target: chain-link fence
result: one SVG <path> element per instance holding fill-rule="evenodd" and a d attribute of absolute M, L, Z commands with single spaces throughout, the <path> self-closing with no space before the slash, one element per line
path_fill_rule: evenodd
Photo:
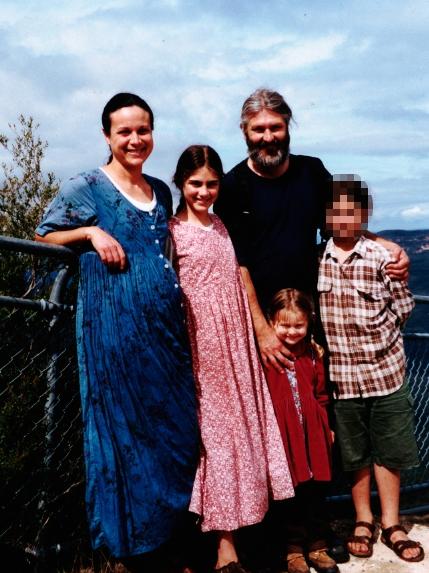
<path fill-rule="evenodd" d="M 55 552 L 57 548 L 86 546 L 87 536 L 84 502 L 84 488 L 79 391 L 75 354 L 73 305 L 76 288 L 76 257 L 70 249 L 4 237 L 0 237 L 0 543 L 0 547 L 13 547 L 34 555 Z M 417 437 L 421 454 L 421 466 L 404 473 L 403 485 L 405 490 L 429 491 L 429 334 L 414 333 L 406 336 L 407 367 L 408 376 L 415 402 Z M 343 476 L 338 472 L 332 487 L 332 499 L 341 499 L 348 494 L 348 486 Z M 428 308 L 429 297 L 417 297 L 418 306 Z M 420 496 L 415 496 L 413 510 L 418 512 Z"/>
<path fill-rule="evenodd" d="M 28 560 L 42 552 L 53 552 L 57 543 L 72 543 L 86 537 L 83 497 L 84 488 L 82 459 L 80 406 L 75 354 L 73 301 L 75 289 L 75 255 L 69 249 L 0 237 L 0 500 L 0 544 L 4 555 L 6 547 L 26 551 Z"/>

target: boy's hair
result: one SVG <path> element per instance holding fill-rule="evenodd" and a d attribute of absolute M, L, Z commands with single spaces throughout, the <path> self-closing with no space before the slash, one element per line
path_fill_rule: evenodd
<path fill-rule="evenodd" d="M 334 202 L 338 200 L 342 196 L 346 196 L 350 201 L 359 206 L 364 210 L 368 211 L 372 211 L 372 198 L 369 192 L 367 183 L 361 179 L 358 175 L 351 174 L 341 175 L 333 175 L 331 181 L 328 203 L 328 208 L 332 208 Z"/>
<path fill-rule="evenodd" d="M 324 349 L 313 340 L 313 333 L 316 320 L 315 307 L 312 297 L 308 294 L 293 288 L 286 288 L 277 292 L 272 299 L 267 311 L 267 316 L 270 323 L 274 324 L 278 315 L 281 311 L 292 312 L 302 312 L 307 319 L 308 325 L 307 340 L 315 352 L 318 358 L 322 357 L 324 353 Z"/>

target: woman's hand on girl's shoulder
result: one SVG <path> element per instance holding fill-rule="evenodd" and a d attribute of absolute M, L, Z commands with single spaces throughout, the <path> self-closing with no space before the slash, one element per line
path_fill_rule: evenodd
<path fill-rule="evenodd" d="M 118 241 L 99 227 L 87 227 L 87 239 L 91 241 L 92 245 L 100 257 L 102 262 L 112 269 L 125 270 L 127 263 L 127 259 L 124 250 Z"/>

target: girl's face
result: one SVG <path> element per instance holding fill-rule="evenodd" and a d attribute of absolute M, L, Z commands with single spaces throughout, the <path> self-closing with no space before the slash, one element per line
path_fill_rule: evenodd
<path fill-rule="evenodd" d="M 308 330 L 308 320 L 305 314 L 299 310 L 287 311 L 282 309 L 276 316 L 273 325 L 275 332 L 279 339 L 289 347 L 293 347 L 302 341 L 306 337 Z"/>
<path fill-rule="evenodd" d="M 208 210 L 217 198 L 219 190 L 219 178 L 215 171 L 205 166 L 194 171 L 184 182 L 182 191 L 188 210 L 197 215 L 206 214 Z"/>
<path fill-rule="evenodd" d="M 153 139 L 149 113 L 138 106 L 130 106 L 121 108 L 110 114 L 111 124 L 110 134 L 104 134 L 107 142 L 110 147 L 114 159 L 116 160 L 127 169 L 141 168 L 143 163 L 151 153 L 153 148 Z"/>

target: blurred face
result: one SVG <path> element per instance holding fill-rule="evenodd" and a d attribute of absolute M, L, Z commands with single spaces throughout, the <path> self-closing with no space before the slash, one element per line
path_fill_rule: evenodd
<path fill-rule="evenodd" d="M 140 168 L 152 151 L 153 147 L 153 139 L 149 113 L 138 106 L 128 106 L 120 109 L 110 114 L 111 124 L 110 134 L 104 134 L 107 142 L 110 147 L 114 160 L 116 160 L 128 169 Z"/>
<path fill-rule="evenodd" d="M 276 321 L 273 323 L 273 327 L 278 338 L 289 347 L 294 347 L 304 340 L 307 334 L 308 328 L 308 321 L 306 315 L 300 310 L 288 311 L 283 310 L 278 313 L 276 317 Z"/>
<path fill-rule="evenodd" d="M 337 199 L 333 201 L 332 206 L 328 207 L 326 213 L 326 226 L 334 238 L 345 239 L 353 239 L 358 238 L 366 227 L 368 219 L 368 211 L 348 198 L 347 195 L 340 195 Z"/>
<path fill-rule="evenodd" d="M 251 118 L 248 123 L 244 133 L 248 149 L 249 156 L 252 162 L 258 167 L 263 170 L 277 167 L 287 160 L 289 153 L 289 147 L 290 139 L 288 130 L 288 126 L 283 117 L 278 113 L 267 110 L 262 110 Z"/>
<path fill-rule="evenodd" d="M 182 192 L 188 209 L 195 214 L 206 214 L 211 206 L 217 198 L 219 190 L 219 178 L 215 171 L 205 166 L 193 172 L 184 182 Z"/>

